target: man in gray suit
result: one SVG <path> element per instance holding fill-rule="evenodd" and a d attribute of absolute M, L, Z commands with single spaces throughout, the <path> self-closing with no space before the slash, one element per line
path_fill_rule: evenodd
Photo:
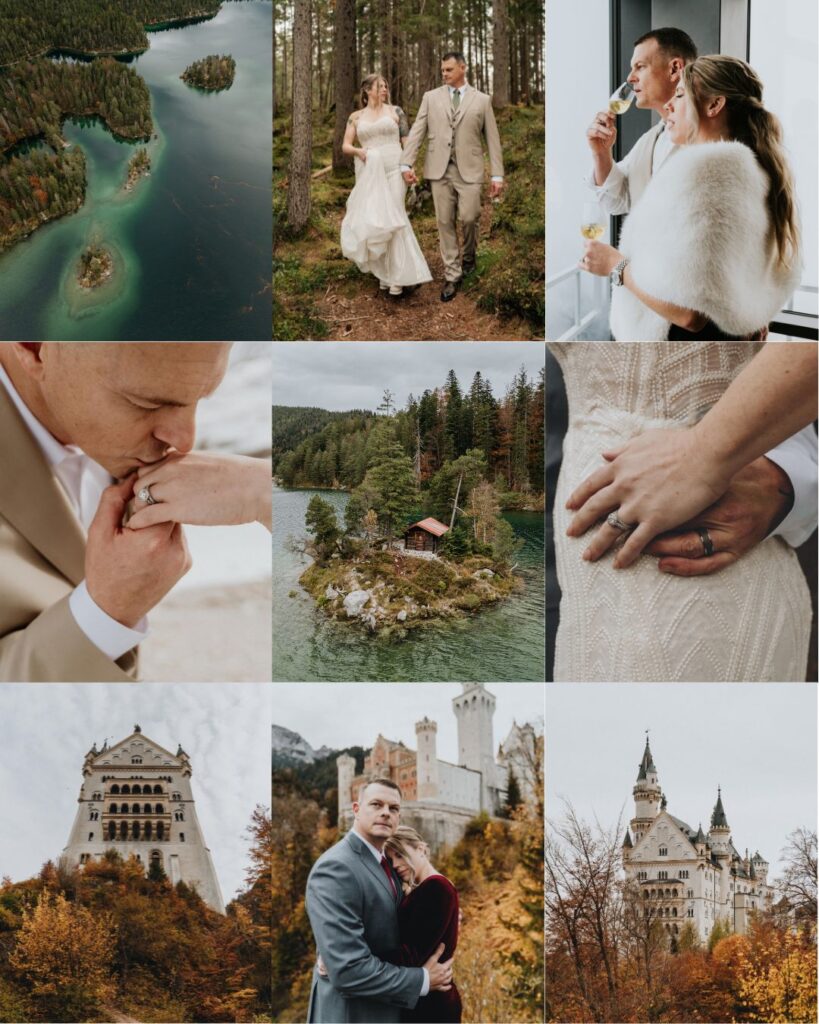
<path fill-rule="evenodd" d="M 402 1008 L 412 1009 L 421 997 L 433 989 L 447 991 L 452 985 L 452 961 L 438 962 L 445 946 L 441 945 L 423 967 L 401 967 L 381 959 L 400 947 L 397 912 L 401 897 L 400 881 L 383 854 L 383 846 L 399 824 L 401 790 L 391 780 L 377 779 L 364 786 L 353 804 L 354 822 L 352 830 L 317 860 L 307 881 L 306 907 L 316 941 L 320 961 L 314 969 L 307 1021 L 317 1024 L 391 1024 L 399 1022 Z"/>

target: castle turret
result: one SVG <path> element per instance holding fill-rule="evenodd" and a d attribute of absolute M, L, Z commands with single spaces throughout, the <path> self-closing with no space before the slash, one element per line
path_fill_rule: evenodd
<path fill-rule="evenodd" d="M 767 885 L 767 875 L 769 868 L 769 864 L 757 850 L 754 855 L 751 861 L 755 876 L 763 885 Z"/>
<path fill-rule="evenodd" d="M 107 741 L 99 752 L 94 746 L 84 759 L 78 809 L 63 859 L 69 867 L 81 866 L 113 849 L 125 859 L 132 855 L 148 870 L 153 866 L 161 868 L 174 885 L 181 881 L 197 889 L 203 900 L 220 913 L 224 913 L 224 906 L 214 866 L 199 823 L 191 786 L 191 764 L 187 754 L 175 755 L 144 735 L 138 725 L 130 736 L 109 748 Z"/>
<path fill-rule="evenodd" d="M 713 850 L 716 857 L 722 859 L 727 859 L 730 855 L 731 832 L 723 806 L 721 798 L 721 788 L 718 786 L 718 798 L 711 816 L 711 825 L 708 835 L 708 841 Z"/>
<path fill-rule="evenodd" d="M 492 719 L 495 708 L 495 699 L 482 683 L 462 683 L 463 692 L 452 701 L 458 725 L 459 764 L 467 768 L 481 773 L 481 809 L 495 814 L 499 802 L 496 781 Z"/>
<path fill-rule="evenodd" d="M 633 849 L 633 845 L 628 827 L 626 830 L 624 839 L 622 845 L 622 851 L 623 859 L 627 860 Z"/>
<path fill-rule="evenodd" d="M 348 809 L 354 798 L 352 791 L 352 785 L 355 774 L 355 759 L 347 753 L 339 755 L 336 759 L 337 770 L 338 802 L 339 815 Z"/>
<path fill-rule="evenodd" d="M 635 842 L 639 842 L 658 814 L 663 796 L 658 780 L 658 776 L 651 752 L 648 738 L 647 737 L 644 753 L 638 769 L 637 781 L 633 789 L 633 795 L 635 803 L 635 815 L 631 822 L 631 829 L 635 837 Z"/>
<path fill-rule="evenodd" d="M 430 720 L 425 716 L 422 720 L 416 723 L 417 753 L 416 769 L 417 773 L 417 798 L 420 800 L 437 798 L 439 794 L 439 780 L 437 750 L 437 723 Z"/>

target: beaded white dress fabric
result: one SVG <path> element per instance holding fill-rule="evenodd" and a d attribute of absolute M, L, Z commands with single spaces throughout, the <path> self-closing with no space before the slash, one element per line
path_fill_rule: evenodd
<path fill-rule="evenodd" d="M 656 557 L 643 555 L 627 570 L 613 570 L 611 553 L 592 564 L 580 558 L 591 534 L 571 539 L 564 534 L 571 517 L 564 504 L 573 489 L 604 462 L 601 453 L 649 429 L 691 425 L 713 405 L 760 346 L 752 343 L 623 343 L 605 343 L 554 343 L 550 346 L 563 371 L 569 405 L 569 422 L 555 501 L 554 524 L 557 572 L 562 594 L 555 658 L 555 681 L 801 681 L 805 679 L 811 616 L 809 593 L 794 551 L 779 537 L 765 539 L 731 566 L 710 576 L 685 578 L 659 572 Z"/>
<path fill-rule="evenodd" d="M 409 286 L 431 281 L 432 276 L 414 233 L 405 209 L 406 186 L 399 168 L 402 151 L 397 123 L 391 115 L 385 114 L 373 121 L 359 120 L 356 131 L 362 148 L 367 152 L 366 162 L 355 157 L 356 182 L 347 202 L 347 210 L 341 226 L 341 248 L 345 257 L 354 261 L 361 271 L 374 274 L 384 284 L 395 286 Z"/>

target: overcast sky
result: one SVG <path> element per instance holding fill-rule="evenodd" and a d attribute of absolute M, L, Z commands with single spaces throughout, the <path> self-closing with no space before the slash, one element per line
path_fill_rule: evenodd
<path fill-rule="evenodd" d="M 0 685 L 0 718 L 6 725 L 0 753 L 0 876 L 9 875 L 16 882 L 37 874 L 45 860 L 58 859 L 67 842 L 76 813 L 84 757 L 93 744 L 115 743 L 129 736 L 137 722 L 146 736 L 175 754 L 179 742 L 191 757 L 193 793 L 206 844 L 210 849 L 226 904 L 243 884 L 248 848 L 244 832 L 256 804 L 270 805 L 270 721 L 271 687 L 251 684 L 6 684 Z"/>
<path fill-rule="evenodd" d="M 494 396 L 500 399 L 522 364 L 533 379 L 544 364 L 544 345 L 531 342 L 376 342 L 300 343 L 282 342 L 273 344 L 273 405 L 317 407 L 336 411 L 356 408 L 374 410 L 381 402 L 385 387 L 392 391 L 398 408 L 403 408 L 410 393 L 418 397 L 426 390 L 443 385 L 448 371 L 453 368 L 463 390 L 467 390 L 477 369 L 491 381 Z"/>
<path fill-rule="evenodd" d="M 394 741 L 402 741 L 412 749 L 416 748 L 415 723 L 426 716 L 438 723 L 437 748 L 439 759 L 458 763 L 456 719 L 452 708 L 452 699 L 462 692 L 461 684 L 425 683 L 317 683 L 275 684 L 273 696 L 273 722 L 298 733 L 315 749 L 325 746 L 335 749 L 355 745 L 370 748 L 379 733 Z M 515 719 L 518 723 L 531 722 L 538 731 L 543 731 L 544 684 L 501 683 L 487 685 L 487 689 L 497 698 L 493 721 L 495 749 L 506 737 Z"/>
<path fill-rule="evenodd" d="M 634 813 L 632 792 L 645 744 L 647 727 L 660 785 L 668 799 L 668 811 L 696 829 L 700 822 L 707 833 L 719 785 L 734 844 L 739 852 L 759 850 L 771 865 L 771 874 L 779 874 L 778 860 L 788 834 L 801 826 L 816 829 L 817 787 L 817 687 L 807 684 L 550 684 L 547 688 L 546 760 L 547 815 L 561 816 L 560 796 L 570 799 L 580 816 L 611 827 L 623 810 L 623 829 Z"/>

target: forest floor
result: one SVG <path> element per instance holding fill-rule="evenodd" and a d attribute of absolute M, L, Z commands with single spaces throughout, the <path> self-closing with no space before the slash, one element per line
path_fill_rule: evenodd
<path fill-rule="evenodd" d="M 273 336 L 275 340 L 534 340 L 544 338 L 544 296 L 543 107 L 514 107 L 501 112 L 498 119 L 503 144 L 507 186 L 500 202 L 492 205 L 484 195 L 476 268 L 450 303 L 440 302 L 443 275 L 433 203 L 428 192 L 419 188 L 419 201 L 411 213 L 411 221 L 434 280 L 395 300 L 380 292 L 377 281 L 341 255 L 339 233 L 353 179 L 352 174 L 334 179 L 331 171 L 313 179 L 311 221 L 300 238 L 288 238 L 286 221 L 287 163 L 289 156 L 288 125 L 285 117 L 277 124 L 274 158 L 274 214 L 280 225 L 281 238 L 274 261 L 274 313 Z M 313 169 L 320 172 L 331 163 L 332 125 L 329 117 L 314 125 Z M 416 165 L 423 166 L 423 152 Z"/>

